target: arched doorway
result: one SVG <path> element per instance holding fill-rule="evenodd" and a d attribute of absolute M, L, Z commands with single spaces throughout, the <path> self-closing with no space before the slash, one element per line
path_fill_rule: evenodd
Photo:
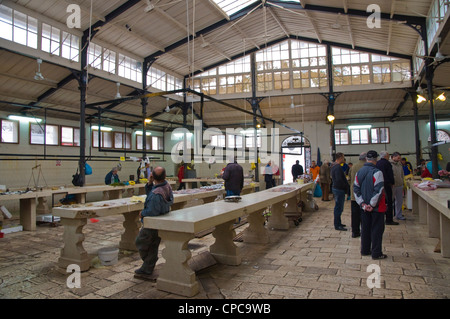
<path fill-rule="evenodd" d="M 282 165 L 282 172 L 283 184 L 291 183 L 293 179 L 291 171 L 292 165 L 294 165 L 297 159 L 299 160 L 299 164 L 303 166 L 305 172 L 306 168 L 310 166 L 311 160 L 311 147 L 310 143 L 308 139 L 299 135 L 295 135 L 287 138 L 283 140 L 281 147 Z"/>

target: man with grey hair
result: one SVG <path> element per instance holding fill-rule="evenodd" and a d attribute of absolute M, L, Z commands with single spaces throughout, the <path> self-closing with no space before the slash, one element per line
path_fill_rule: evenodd
<path fill-rule="evenodd" d="M 116 183 L 120 183 L 120 180 L 118 174 L 119 168 L 117 167 L 113 167 L 111 171 L 105 176 L 105 184 L 108 185 Z"/>
<path fill-rule="evenodd" d="M 363 167 L 366 162 L 366 158 L 367 152 L 360 153 L 359 159 L 349 170 L 351 194 L 351 218 L 352 238 L 360 237 L 361 213 L 361 209 L 356 201 L 353 188 L 354 186 L 355 177 L 358 171 Z"/>
<path fill-rule="evenodd" d="M 399 225 L 399 223 L 393 221 L 393 194 L 394 176 L 392 166 L 389 160 L 389 153 L 386 151 L 380 151 L 380 158 L 376 164 L 377 168 L 382 171 L 383 175 L 384 183 L 384 187 L 386 195 L 387 209 L 385 216 L 385 221 L 386 225 Z"/>

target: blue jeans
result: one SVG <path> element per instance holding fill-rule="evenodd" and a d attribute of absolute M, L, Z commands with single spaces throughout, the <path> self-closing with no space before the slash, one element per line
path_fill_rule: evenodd
<path fill-rule="evenodd" d="M 230 190 L 226 190 L 226 196 L 240 196 L 240 192 L 234 192 Z"/>
<path fill-rule="evenodd" d="M 334 224 L 335 228 L 340 226 L 342 225 L 341 220 L 341 216 L 343 211 L 346 195 L 346 191 L 334 188 L 332 188 L 332 190 L 334 197 L 335 201 L 334 214 Z"/>

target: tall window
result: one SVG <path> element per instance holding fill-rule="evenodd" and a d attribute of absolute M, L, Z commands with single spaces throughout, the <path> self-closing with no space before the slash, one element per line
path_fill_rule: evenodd
<path fill-rule="evenodd" d="M 322 87 L 327 86 L 328 81 L 327 76 L 327 57 L 326 46 L 317 44 L 300 41 L 291 40 L 291 47 L 292 65 L 293 73 L 293 87 L 296 88 Z"/>
<path fill-rule="evenodd" d="M 116 52 L 112 51 L 113 50 L 105 49 L 103 55 L 103 70 L 110 73 L 116 73 Z"/>
<path fill-rule="evenodd" d="M 147 85 L 158 89 L 162 91 L 166 91 L 166 73 L 163 71 L 153 67 L 150 67 L 150 68 L 147 75 Z"/>
<path fill-rule="evenodd" d="M 257 79 L 257 90 L 260 91 L 290 89 L 290 75 L 289 71 L 290 65 L 289 41 L 285 41 L 260 51 L 256 53 L 255 57 L 256 61 Z"/>
<path fill-rule="evenodd" d="M 102 69 L 102 48 L 101 46 L 91 42 L 88 49 L 88 64 L 92 67 L 98 69 Z"/>
<path fill-rule="evenodd" d="M 137 82 L 141 83 L 142 81 L 142 73 L 141 66 L 136 60 L 124 55 L 119 53 L 119 58 L 118 75 Z"/>
<path fill-rule="evenodd" d="M 62 49 L 61 56 L 72 61 L 74 61 L 78 62 L 79 58 L 79 37 L 63 31 L 62 34 L 63 35 L 62 42 Z"/>
<path fill-rule="evenodd" d="M 20 12 L 7 7 L 3 5 L 0 5 L 0 37 L 35 49 L 37 49 L 37 41 L 38 23 L 36 19 Z"/>
<path fill-rule="evenodd" d="M 48 52 L 55 55 L 60 55 L 60 29 L 57 28 L 52 26 L 45 23 L 42 23 L 42 38 L 41 49 L 46 52 Z"/>
<path fill-rule="evenodd" d="M 2 119 L 0 119 L 1 128 L 0 135 L 0 141 L 3 143 L 19 143 L 19 122 L 17 121 L 13 121 Z"/>

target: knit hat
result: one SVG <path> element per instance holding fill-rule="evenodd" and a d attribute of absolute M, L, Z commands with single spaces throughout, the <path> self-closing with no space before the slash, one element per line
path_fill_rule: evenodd
<path fill-rule="evenodd" d="M 379 155 L 376 151 L 372 150 L 371 150 L 367 152 L 366 158 L 369 159 L 376 159 L 380 156 Z"/>

